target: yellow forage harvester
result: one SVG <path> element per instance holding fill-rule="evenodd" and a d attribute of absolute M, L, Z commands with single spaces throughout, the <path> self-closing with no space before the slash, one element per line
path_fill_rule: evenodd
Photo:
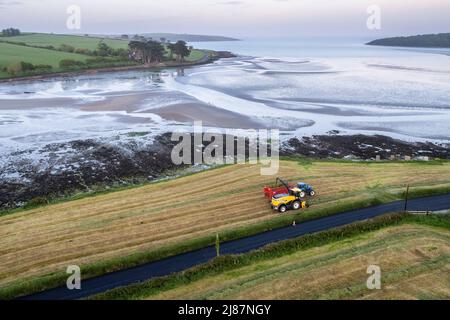
<path fill-rule="evenodd" d="M 289 210 L 297 210 L 309 207 L 309 205 L 306 200 L 306 196 L 315 196 L 316 193 L 312 186 L 302 182 L 295 185 L 287 183 L 287 182 L 280 178 L 277 178 L 276 183 L 277 186 L 273 187 L 268 186 L 264 187 L 264 193 L 267 198 L 271 200 L 272 209 L 284 213 Z"/>

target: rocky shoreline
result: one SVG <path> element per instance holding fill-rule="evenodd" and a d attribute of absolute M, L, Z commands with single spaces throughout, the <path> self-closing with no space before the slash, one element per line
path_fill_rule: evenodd
<path fill-rule="evenodd" d="M 118 141 L 82 140 L 65 143 L 50 144 L 39 150 L 30 150 L 13 153 L 1 162 L 0 187 L 0 208 L 15 208 L 30 202 L 44 202 L 51 199 L 66 196 L 78 192 L 87 192 L 92 191 L 99 186 L 103 188 L 133 184 L 140 184 L 146 181 L 151 181 L 162 176 L 175 167 L 170 158 L 171 141 L 162 136 L 148 142 L 142 139 L 128 139 L 124 142 Z"/>
<path fill-rule="evenodd" d="M 351 159 L 362 160 L 424 160 L 439 159 L 450 159 L 450 144 L 437 144 L 429 142 L 426 143 L 420 142 L 413 143 L 395 139 L 387 136 L 379 135 L 367 136 L 369 135 L 339 135 L 335 133 L 330 134 L 310 137 L 304 137 L 300 139 L 294 138 L 289 140 L 282 152 L 286 155 L 297 155 L 321 159 L 326 158 Z"/>
<path fill-rule="evenodd" d="M 175 166 L 171 160 L 172 149 L 178 143 L 171 141 L 170 134 L 164 134 L 151 139 L 144 134 L 136 136 L 129 136 L 106 141 L 91 139 L 46 145 L 43 149 L 17 152 L 0 158 L 0 210 L 16 208 L 26 205 L 39 205 L 51 200 L 83 192 L 99 191 L 121 186 L 138 185 L 178 174 L 184 170 L 190 170 L 187 166 Z M 356 135 L 348 136 L 332 134 L 326 135 L 291 139 L 281 145 L 280 156 L 300 156 L 319 159 L 378 160 L 413 160 L 450 159 L 450 145 L 427 143 L 410 143 L 378 135 L 374 136 Z M 210 142 L 204 142 L 205 147 Z"/>

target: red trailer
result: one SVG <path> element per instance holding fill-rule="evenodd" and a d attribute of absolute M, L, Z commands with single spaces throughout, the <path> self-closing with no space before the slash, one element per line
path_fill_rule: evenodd
<path fill-rule="evenodd" d="M 267 186 L 264 187 L 263 191 L 266 197 L 270 200 L 276 195 L 281 194 L 289 194 L 289 189 L 295 187 L 295 185 L 290 185 L 278 177 L 276 182 L 277 186 L 273 187 Z M 278 182 L 280 182 L 282 186 L 278 186 Z"/>

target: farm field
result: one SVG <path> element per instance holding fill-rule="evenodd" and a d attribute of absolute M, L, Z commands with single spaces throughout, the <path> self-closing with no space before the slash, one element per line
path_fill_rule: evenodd
<path fill-rule="evenodd" d="M 0 217 L 0 291 L 26 279 L 38 277 L 52 273 L 63 272 L 68 265 L 75 264 L 83 266 L 146 252 L 151 252 L 204 237 L 214 237 L 216 233 L 223 233 L 278 219 L 279 215 L 271 210 L 267 201 L 262 194 L 263 185 L 274 183 L 276 176 L 261 176 L 259 165 L 236 165 L 223 167 L 169 181 L 72 201 L 64 202 Z M 413 188 L 450 186 L 450 162 L 429 163 L 369 163 L 310 161 L 281 161 L 279 175 L 291 181 L 304 181 L 312 184 L 319 194 L 310 207 L 296 216 L 291 212 L 287 217 L 298 219 L 310 219 L 318 216 L 319 210 L 376 198 L 387 201 L 394 200 L 408 183 Z"/>
<path fill-rule="evenodd" d="M 311 299 L 450 299 L 450 230 L 425 226 L 407 224 L 360 235 L 354 238 L 306 250 L 301 250 L 289 255 L 257 262 L 250 265 L 223 272 L 215 276 L 204 277 L 197 281 L 145 297 L 146 299 L 177 300 L 200 299 L 259 300 L 283 299 L 281 300 Z M 366 268 L 370 265 L 378 265 L 381 269 L 382 290 L 368 290 L 366 284 L 368 276 Z"/>
<path fill-rule="evenodd" d="M 205 51 L 197 49 L 193 49 L 191 52 L 191 54 L 185 59 L 189 62 L 194 62 L 202 59 L 205 55 L 206 54 Z"/>
<path fill-rule="evenodd" d="M 46 49 L 29 47 L 2 42 L 3 41 L 22 43 L 34 46 L 51 46 L 58 48 L 63 44 L 72 46 L 76 49 L 84 49 L 95 50 L 102 39 L 109 47 L 116 49 L 127 49 L 129 41 L 124 40 L 106 39 L 92 37 L 69 35 L 41 34 L 27 34 L 11 37 L 0 37 L 0 78 L 8 78 L 12 75 L 3 69 L 14 65 L 22 61 L 36 65 L 50 65 L 53 67 L 52 72 L 58 72 L 65 71 L 60 69 L 59 62 L 65 60 L 85 61 L 92 58 L 92 56 Z M 195 62 L 203 59 L 206 53 L 203 50 L 193 49 L 190 56 L 186 58 L 186 62 Z M 110 66 L 120 66 L 121 62 L 117 65 Z M 127 66 L 126 62 L 121 64 Z"/>
<path fill-rule="evenodd" d="M 97 48 L 99 41 L 103 40 L 108 46 L 117 49 L 123 48 L 124 49 L 128 48 L 128 41 L 123 40 L 107 39 L 103 39 L 99 37 L 92 37 L 72 35 L 43 34 L 42 34 L 37 33 L 33 34 L 26 34 L 18 36 L 3 38 L 0 37 L 0 41 L 1 40 L 16 42 L 21 42 L 25 43 L 29 45 L 44 46 L 49 46 L 51 45 L 57 48 L 64 44 L 72 46 L 79 49 L 86 49 L 93 50 Z"/>
<path fill-rule="evenodd" d="M 62 52 L 38 48 L 20 46 L 12 44 L 4 43 L 0 43 L 0 77 L 11 77 L 8 73 L 3 71 L 3 68 L 7 67 L 15 63 L 18 63 L 22 61 L 28 62 L 36 65 L 43 64 L 52 66 L 54 72 L 60 71 L 59 64 L 61 60 L 67 59 L 79 61 L 84 61 L 90 57 L 79 54 Z"/>

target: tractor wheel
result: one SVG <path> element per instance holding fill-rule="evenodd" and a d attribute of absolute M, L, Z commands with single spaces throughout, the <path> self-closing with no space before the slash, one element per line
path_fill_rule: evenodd
<path fill-rule="evenodd" d="M 315 196 L 316 195 L 315 191 L 311 191 L 310 194 L 310 196 Z"/>
<path fill-rule="evenodd" d="M 301 192 L 300 192 L 299 196 L 300 194 L 300 198 L 304 198 L 306 195 L 307 194 L 303 191 Z"/>
<path fill-rule="evenodd" d="M 301 206 L 301 203 L 298 201 L 294 201 L 292 205 L 293 210 L 299 210 Z"/>
<path fill-rule="evenodd" d="M 281 213 L 285 213 L 287 211 L 287 207 L 285 205 L 281 205 L 279 208 L 279 212 Z"/>

